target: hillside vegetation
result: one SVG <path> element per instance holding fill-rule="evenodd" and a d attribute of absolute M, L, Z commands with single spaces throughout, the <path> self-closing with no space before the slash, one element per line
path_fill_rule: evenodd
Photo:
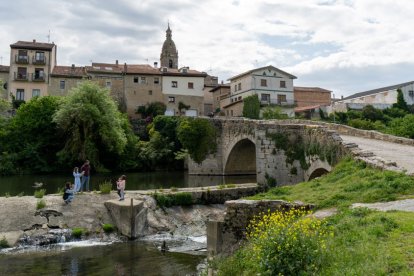
<path fill-rule="evenodd" d="M 317 179 L 291 186 L 273 188 L 267 192 L 248 198 L 252 199 L 281 199 L 289 201 L 299 200 L 306 203 L 316 204 L 316 209 L 337 208 L 337 214 L 325 219 L 315 227 L 299 231 L 295 221 L 318 219 L 307 216 L 298 217 L 287 225 L 280 215 L 275 215 L 272 223 L 267 223 L 268 217 L 252 224 L 245 244 L 232 256 L 211 263 L 217 270 L 219 275 L 292 275 L 285 271 L 294 271 L 294 275 L 414 275 L 414 213 L 397 211 L 387 212 L 374 211 L 363 208 L 350 209 L 351 203 L 387 201 L 413 197 L 414 191 L 414 178 L 400 173 L 379 170 L 368 166 L 362 162 L 346 158 L 338 164 L 331 173 Z M 316 246 L 312 241 L 317 233 L 330 233 Z M 312 244 L 312 254 L 303 255 L 297 253 L 308 250 Z M 290 238 L 291 242 L 286 245 L 286 237 Z M 279 262 L 282 255 L 284 262 Z M 261 257 L 258 262 L 257 256 Z"/>

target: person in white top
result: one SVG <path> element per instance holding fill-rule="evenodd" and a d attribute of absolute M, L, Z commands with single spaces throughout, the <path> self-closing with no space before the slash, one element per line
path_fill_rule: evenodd
<path fill-rule="evenodd" d="M 120 201 L 124 200 L 125 190 L 126 181 L 126 177 L 127 176 L 123 175 L 121 176 L 120 176 L 116 183 L 117 183 L 117 191 L 120 198 L 119 201 Z"/>

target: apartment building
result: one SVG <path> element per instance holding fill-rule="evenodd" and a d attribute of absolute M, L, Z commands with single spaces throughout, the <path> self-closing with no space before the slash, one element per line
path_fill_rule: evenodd
<path fill-rule="evenodd" d="M 43 96 L 48 95 L 48 87 L 50 83 L 50 74 L 56 65 L 56 45 L 53 43 L 42 43 L 35 40 L 30 42 L 24 41 L 19 41 L 10 45 L 11 50 L 10 55 L 10 62 L 8 86 L 8 96 L 17 100 L 22 100 L 27 101 L 36 96 Z"/>
<path fill-rule="evenodd" d="M 293 81 L 296 77 L 273 66 L 269 65 L 261 68 L 253 69 L 235 76 L 229 79 L 230 83 L 230 96 L 222 100 L 222 105 L 226 115 L 233 116 L 242 116 L 243 98 L 256 94 L 257 95 L 262 106 L 274 105 L 282 107 L 282 112 L 286 114 L 290 117 L 294 117 L 294 104 Z"/>

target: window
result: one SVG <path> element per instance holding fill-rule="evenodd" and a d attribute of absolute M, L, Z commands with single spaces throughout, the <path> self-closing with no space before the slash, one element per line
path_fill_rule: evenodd
<path fill-rule="evenodd" d="M 60 89 L 63 89 L 61 90 L 65 89 L 65 80 L 61 80 L 60 83 Z"/>
<path fill-rule="evenodd" d="M 174 103 L 175 101 L 175 97 L 168 97 L 168 102 L 170 103 Z"/>
<path fill-rule="evenodd" d="M 106 87 L 109 88 L 111 88 L 112 85 L 110 81 L 107 81 L 106 83 Z"/>
<path fill-rule="evenodd" d="M 149 90 L 148 93 L 148 95 L 152 95 L 152 90 Z"/>
<path fill-rule="evenodd" d="M 287 102 L 286 95 L 277 95 L 277 99 L 279 104 L 285 102 Z"/>
<path fill-rule="evenodd" d="M 286 88 L 286 81 L 280 81 L 280 88 Z"/>
<path fill-rule="evenodd" d="M 267 80 L 265 79 L 261 79 L 261 86 L 266 87 L 267 87 Z"/>
<path fill-rule="evenodd" d="M 169 63 L 169 68 L 173 68 L 173 62 L 170 58 Z"/>
<path fill-rule="evenodd" d="M 44 69 L 42 68 L 35 68 L 34 80 L 44 80 Z"/>
<path fill-rule="evenodd" d="M 239 83 L 238 86 L 238 90 L 241 90 L 241 83 Z"/>
<path fill-rule="evenodd" d="M 138 75 L 137 77 L 136 75 L 133 80 L 134 83 L 138 83 L 139 79 Z"/>
<path fill-rule="evenodd" d="M 28 63 L 28 51 L 26 50 L 19 50 L 18 52 L 18 56 L 16 61 L 19 62 L 24 63 Z"/>
<path fill-rule="evenodd" d="M 146 77 L 141 77 L 141 82 L 139 83 L 143 84 L 146 84 Z"/>
<path fill-rule="evenodd" d="M 234 90 L 236 93 L 237 89 L 237 85 L 234 86 Z"/>
<path fill-rule="evenodd" d="M 18 67 L 17 75 L 17 79 L 23 80 L 27 79 L 27 68 L 23 67 Z"/>
<path fill-rule="evenodd" d="M 172 81 L 172 86 L 173 88 L 177 88 L 178 86 L 177 81 Z"/>
<path fill-rule="evenodd" d="M 154 84 L 159 84 L 159 77 L 155 77 L 154 80 Z"/>
<path fill-rule="evenodd" d="M 412 97 L 414 97 L 414 91 L 412 90 L 409 91 L 409 96 Z"/>
<path fill-rule="evenodd" d="M 270 102 L 270 94 L 261 94 L 261 101 L 264 102 Z"/>
<path fill-rule="evenodd" d="M 35 54 L 35 62 L 45 62 L 45 53 L 43 52 L 38 52 L 38 50 Z"/>
<path fill-rule="evenodd" d="M 192 82 L 188 82 L 188 89 L 194 89 L 194 83 Z"/>
<path fill-rule="evenodd" d="M 40 95 L 40 89 L 33 89 L 32 92 L 32 97 L 39 97 Z"/>
<path fill-rule="evenodd" d="M 24 89 L 17 89 L 16 92 L 16 100 L 24 100 Z"/>

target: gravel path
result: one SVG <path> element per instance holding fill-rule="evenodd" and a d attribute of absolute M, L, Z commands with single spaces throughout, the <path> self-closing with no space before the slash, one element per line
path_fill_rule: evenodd
<path fill-rule="evenodd" d="M 386 160 L 396 162 L 397 166 L 407 170 L 408 174 L 414 174 L 414 147 L 412 146 L 398 144 L 394 143 L 371 139 L 351 136 L 344 135 L 340 135 L 344 142 L 349 143 L 353 143 L 357 144 L 360 149 L 365 151 L 369 151 L 373 153 L 377 156 L 382 158 Z"/>

